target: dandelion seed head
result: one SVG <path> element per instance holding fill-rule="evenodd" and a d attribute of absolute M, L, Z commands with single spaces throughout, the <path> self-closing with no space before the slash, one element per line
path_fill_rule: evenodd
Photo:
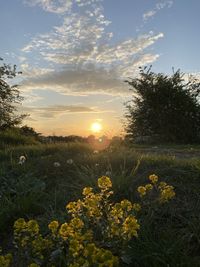
<path fill-rule="evenodd" d="M 54 162 L 53 164 L 54 168 L 55 166 L 56 168 L 61 166 L 62 165 L 58 162 Z"/>
<path fill-rule="evenodd" d="M 23 155 L 22 154 L 19 158 L 19 160 L 18 164 L 22 165 L 23 164 L 25 163 L 26 159 L 27 158 Z"/>
<path fill-rule="evenodd" d="M 65 162 L 67 162 L 67 164 L 73 164 L 73 159 L 69 159 Z"/>

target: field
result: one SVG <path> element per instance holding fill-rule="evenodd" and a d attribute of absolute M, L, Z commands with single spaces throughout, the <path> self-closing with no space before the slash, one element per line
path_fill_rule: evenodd
<path fill-rule="evenodd" d="M 44 233 L 49 222 L 56 219 L 63 223 L 66 218 L 66 211 L 65 207 L 68 202 L 78 200 L 81 196 L 82 189 L 86 186 L 97 188 L 97 179 L 104 175 L 109 176 L 113 182 L 114 201 L 120 201 L 126 198 L 133 202 L 139 202 L 137 187 L 148 182 L 148 176 L 155 173 L 162 180 L 175 187 L 176 196 L 168 202 L 156 207 L 150 207 L 145 210 L 141 210 L 139 217 L 140 227 L 138 237 L 130 241 L 123 260 L 120 266 L 146 266 L 150 267 L 169 266 L 200 266 L 200 151 L 199 147 L 182 146 L 170 147 L 161 147 L 137 146 L 129 147 L 117 145 L 102 151 L 94 151 L 88 144 L 74 143 L 66 144 L 47 144 L 11 147 L 6 147 L 0 151 L 0 217 L 1 245 L 6 252 L 13 249 L 11 240 L 14 221 L 21 217 L 28 219 L 37 219 Z M 26 158 L 25 163 L 19 165 L 19 158 L 23 154 Z"/>

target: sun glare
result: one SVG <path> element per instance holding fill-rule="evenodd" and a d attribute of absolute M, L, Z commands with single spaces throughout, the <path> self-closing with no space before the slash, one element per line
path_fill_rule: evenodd
<path fill-rule="evenodd" d="M 91 127 L 92 132 L 97 133 L 99 133 L 102 129 L 102 125 L 100 123 L 96 122 L 92 124 Z"/>

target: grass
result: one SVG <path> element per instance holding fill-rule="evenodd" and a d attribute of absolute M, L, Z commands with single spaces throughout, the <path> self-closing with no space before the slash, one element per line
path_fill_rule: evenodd
<path fill-rule="evenodd" d="M 176 196 L 174 200 L 158 209 L 151 208 L 141 213 L 141 229 L 138 239 L 131 242 L 128 250 L 124 256 L 125 266 L 150 266 L 154 267 L 165 266 L 200 266 L 200 159 L 195 155 L 188 158 L 174 156 L 173 153 L 165 156 L 160 150 L 156 153 L 139 146 L 131 148 L 123 147 L 113 147 L 94 155 L 92 148 L 85 144 L 73 143 L 68 144 L 32 145 L 14 147 L 10 146 L 0 150 L 0 226 L 2 246 L 6 247 L 9 242 L 13 223 L 18 217 L 36 218 L 42 226 L 57 218 L 62 222 L 66 218 L 65 207 L 67 202 L 78 199 L 84 186 L 96 186 L 97 178 L 108 173 L 111 177 L 116 200 L 127 198 L 132 201 L 137 201 L 139 196 L 135 193 L 138 186 L 146 183 L 148 175 L 154 173 L 175 187 Z M 191 149 L 186 147 L 173 147 L 176 153 L 187 153 Z M 22 165 L 18 165 L 20 155 L 26 155 L 27 161 Z M 59 162 L 61 166 L 56 168 L 53 162 Z M 72 165 L 67 163 L 67 159 L 73 159 Z M 195 152 L 199 151 L 197 146 Z"/>

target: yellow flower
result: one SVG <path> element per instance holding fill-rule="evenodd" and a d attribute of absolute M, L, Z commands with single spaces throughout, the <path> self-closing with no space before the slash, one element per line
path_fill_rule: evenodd
<path fill-rule="evenodd" d="M 86 209 L 87 210 L 86 215 L 90 217 L 95 217 L 93 218 L 98 219 L 100 218 L 102 214 L 100 202 L 101 202 L 102 198 L 100 194 L 96 194 L 92 193 L 86 198 L 85 199 L 84 204 L 83 204 Z"/>
<path fill-rule="evenodd" d="M 149 180 L 154 184 L 157 183 L 158 179 L 158 176 L 154 174 L 153 174 L 149 176 Z"/>
<path fill-rule="evenodd" d="M 137 189 L 138 193 L 139 191 L 140 197 L 142 197 L 146 195 L 146 188 L 143 186 L 139 186 Z"/>
<path fill-rule="evenodd" d="M 131 211 L 132 209 L 132 203 L 129 201 L 125 199 L 126 200 L 122 200 L 120 204 L 121 204 L 122 209 L 125 209 L 127 211 Z"/>
<path fill-rule="evenodd" d="M 164 189 L 167 185 L 167 183 L 165 182 L 160 182 L 158 188 L 160 189 Z"/>
<path fill-rule="evenodd" d="M 83 190 L 82 194 L 85 196 L 90 195 L 88 194 L 92 193 L 92 190 L 94 190 L 90 187 L 85 187 Z"/>
<path fill-rule="evenodd" d="M 167 185 L 161 189 L 160 196 L 160 202 L 166 202 L 171 199 L 175 196 L 174 187 L 169 185 Z"/>
<path fill-rule="evenodd" d="M 82 220 L 78 218 L 73 218 L 70 222 L 70 226 L 74 228 L 72 229 L 82 229 L 84 226 L 84 224 Z"/>
<path fill-rule="evenodd" d="M 49 223 L 48 227 L 54 235 L 55 235 L 59 226 L 59 225 L 58 221 L 53 221 Z"/>
<path fill-rule="evenodd" d="M 66 207 L 66 209 L 69 211 L 67 212 L 72 214 L 72 216 L 76 216 L 76 214 L 80 212 L 83 206 L 83 203 L 80 199 L 76 202 L 69 202 Z"/>
<path fill-rule="evenodd" d="M 138 236 L 137 231 L 140 227 L 140 226 L 137 221 L 137 220 L 134 216 L 130 215 L 131 216 L 128 216 L 125 220 L 123 224 L 123 230 L 124 234 L 128 235 L 127 236 L 129 240 L 130 239 L 134 236 L 136 237 Z"/>
<path fill-rule="evenodd" d="M 31 235 L 34 235 L 39 233 L 39 226 L 36 220 L 29 220 L 27 223 L 27 231 L 31 233 Z"/>
<path fill-rule="evenodd" d="M 153 189 L 153 185 L 151 184 L 146 184 L 145 187 L 147 191 L 151 191 Z"/>
<path fill-rule="evenodd" d="M 74 232 L 71 226 L 70 227 L 68 223 L 63 223 L 65 224 L 62 224 L 59 230 L 59 233 L 61 237 L 65 240 L 69 237 L 73 235 Z"/>
<path fill-rule="evenodd" d="M 19 232 L 26 228 L 26 224 L 27 225 L 24 219 L 23 218 L 19 218 L 19 219 L 15 221 L 14 226 L 14 228 L 15 232 Z"/>
<path fill-rule="evenodd" d="M 99 178 L 98 181 L 98 187 L 104 191 L 105 191 L 112 187 L 112 183 L 109 177 L 105 176 L 103 176 Z"/>
<path fill-rule="evenodd" d="M 114 219 L 115 224 L 120 223 L 120 219 L 122 219 L 124 215 L 124 212 L 120 204 L 121 203 L 116 203 L 112 208 L 110 212 L 111 217 L 111 221 L 113 221 Z"/>

